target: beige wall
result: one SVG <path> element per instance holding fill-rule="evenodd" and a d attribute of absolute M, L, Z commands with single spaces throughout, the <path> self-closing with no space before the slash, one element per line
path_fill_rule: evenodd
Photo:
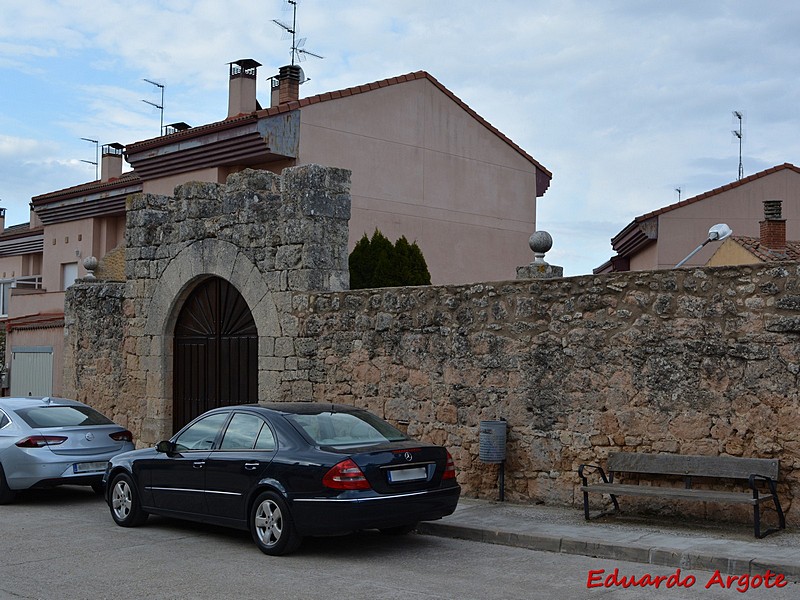
<path fill-rule="evenodd" d="M 721 266 L 750 265 L 762 262 L 739 244 L 729 238 L 720 244 L 717 249 L 708 261 L 707 266 Z"/>
<path fill-rule="evenodd" d="M 727 223 L 736 235 L 759 237 L 760 233 L 759 221 L 763 220 L 763 200 L 783 200 L 782 213 L 787 222 L 786 234 L 788 239 L 800 239 L 800 175 L 790 169 L 783 169 L 735 188 L 668 212 L 659 216 L 657 254 L 639 257 L 631 265 L 632 270 L 658 269 L 671 268 L 686 256 L 707 238 L 709 228 L 718 223 Z M 704 265 L 719 247 L 719 243 L 710 243 L 688 262 L 687 266 Z"/>
<path fill-rule="evenodd" d="M 5 279 L 9 279 L 22 276 L 23 272 L 23 256 L 18 255 L 14 256 L 4 257 L 0 258 L 0 278 Z"/>
<path fill-rule="evenodd" d="M 371 235 L 376 227 L 392 240 L 402 235 L 419 244 L 427 260 L 434 284 L 515 278 L 516 267 L 533 261 L 527 240 L 535 229 L 536 173 L 533 165 L 451 100 L 429 81 L 422 79 L 338 100 L 333 100 L 304 107 L 301 112 L 301 138 L 299 164 L 318 163 L 352 170 L 352 207 L 349 248 L 365 233 Z"/>
<path fill-rule="evenodd" d="M 92 236 L 93 226 L 91 218 L 50 225 L 45 229 L 44 240 L 42 276 L 43 287 L 49 291 L 63 291 L 62 282 L 62 265 L 66 263 L 78 263 L 78 277 L 83 277 L 86 272 L 82 264 L 83 259 L 92 254 Z"/>
<path fill-rule="evenodd" d="M 190 181 L 197 181 L 215 183 L 219 183 L 224 182 L 228 172 L 216 167 L 181 173 L 167 177 L 143 181 L 142 193 L 148 193 L 161 195 L 172 196 L 174 192 L 174 187 Z"/>

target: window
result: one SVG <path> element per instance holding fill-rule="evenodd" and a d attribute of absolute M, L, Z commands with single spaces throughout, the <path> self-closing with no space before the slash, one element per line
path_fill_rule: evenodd
<path fill-rule="evenodd" d="M 0 409 L 0 429 L 2 429 L 10 425 L 10 420 L 8 416 L 2 411 Z"/>
<path fill-rule="evenodd" d="M 298 429 L 306 434 L 315 444 L 333 446 L 356 446 L 404 440 L 409 439 L 404 434 L 385 421 L 365 411 L 354 411 L 352 412 L 323 412 L 316 414 L 295 414 L 286 416 Z"/>
<path fill-rule="evenodd" d="M 76 261 L 72 263 L 65 263 L 61 265 L 62 285 L 62 291 L 65 290 L 73 284 L 78 277 L 78 265 Z"/>
<path fill-rule="evenodd" d="M 14 411 L 30 426 L 34 428 L 64 427 L 79 426 L 106 425 L 112 424 L 111 420 L 95 410 L 86 406 L 49 406 L 45 407 L 33 407 Z"/>
<path fill-rule="evenodd" d="M 228 411 L 214 414 L 201 419 L 182 432 L 175 441 L 175 447 L 178 452 L 189 450 L 210 450 L 221 428 L 229 415 Z"/>
<path fill-rule="evenodd" d="M 259 416 L 243 413 L 235 413 L 224 435 L 220 448 L 224 450 L 245 449 L 251 449 L 270 450 L 274 449 L 274 438 L 268 425 Z"/>
<path fill-rule="evenodd" d="M 7 316 L 8 314 L 10 297 L 11 290 L 13 286 L 13 280 L 4 280 L 0 282 L 0 316 Z"/>

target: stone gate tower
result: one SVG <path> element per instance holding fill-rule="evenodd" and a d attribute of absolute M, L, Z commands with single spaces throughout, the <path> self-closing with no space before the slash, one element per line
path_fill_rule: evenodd
<path fill-rule="evenodd" d="M 311 165 L 286 169 L 282 174 L 248 170 L 231 175 L 225 184 L 189 183 L 176 187 L 174 197 L 139 194 L 128 199 L 124 282 L 82 279 L 68 290 L 65 309 L 65 395 L 91 403 L 131 429 L 140 444 L 150 444 L 167 437 L 195 415 L 217 405 L 310 397 L 311 389 L 296 320 L 291 311 L 293 291 L 338 291 L 349 287 L 347 243 L 350 212 L 350 173 L 346 170 Z"/>

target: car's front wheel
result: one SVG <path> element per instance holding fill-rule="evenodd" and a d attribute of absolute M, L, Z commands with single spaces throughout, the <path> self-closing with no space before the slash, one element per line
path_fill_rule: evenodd
<path fill-rule="evenodd" d="M 276 493 L 271 491 L 260 494 L 255 502 L 251 513 L 250 526 L 252 536 L 259 549 L 266 554 L 275 556 L 287 554 L 297 549 L 303 539 L 296 533 L 290 512 L 283 498 Z"/>
<path fill-rule="evenodd" d="M 138 493 L 132 480 L 128 474 L 124 473 L 120 473 L 113 478 L 111 483 L 110 500 L 110 508 L 112 517 L 117 524 L 124 527 L 132 527 L 140 525 L 146 521 L 148 514 L 141 509 L 140 501 Z"/>
<path fill-rule="evenodd" d="M 0 504 L 7 504 L 12 502 L 16 496 L 16 492 L 10 488 L 7 482 L 4 471 L 1 464 L 0 466 Z"/>

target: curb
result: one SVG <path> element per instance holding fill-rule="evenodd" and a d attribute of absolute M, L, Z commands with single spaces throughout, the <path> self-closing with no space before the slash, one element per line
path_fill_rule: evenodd
<path fill-rule="evenodd" d="M 750 544 L 738 544 L 725 540 L 707 540 L 701 543 L 691 542 L 677 544 L 672 536 L 655 534 L 641 535 L 635 532 L 624 543 L 606 541 L 596 538 L 577 537 L 550 533 L 524 533 L 443 522 L 421 522 L 415 530 L 421 534 L 518 547 L 533 550 L 579 555 L 706 571 L 718 571 L 728 574 L 764 574 L 767 569 L 784 575 L 788 581 L 800 581 L 800 551 L 774 546 L 758 546 L 757 551 L 758 557 Z"/>

